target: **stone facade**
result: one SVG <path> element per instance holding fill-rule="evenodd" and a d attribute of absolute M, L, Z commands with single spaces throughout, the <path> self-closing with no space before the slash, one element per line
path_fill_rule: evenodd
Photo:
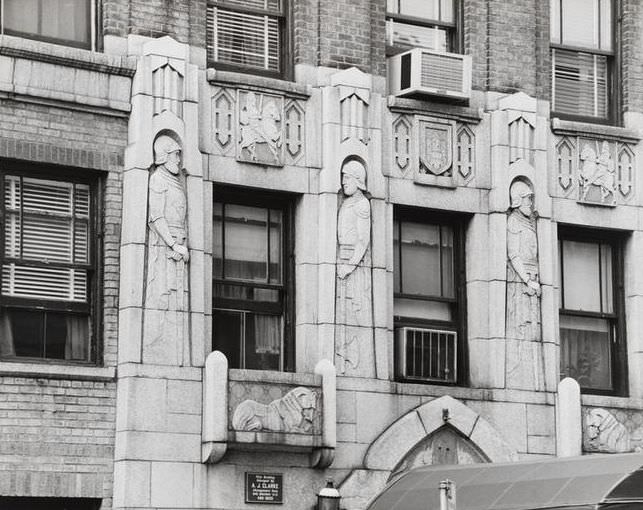
<path fill-rule="evenodd" d="M 434 96 L 398 97 L 388 94 L 385 1 L 293 0 L 283 12 L 291 50 L 280 78 L 208 66 L 206 0 L 154 1 L 103 0 L 95 52 L 0 35 L 0 170 L 10 172 L 22 163 L 38 163 L 53 171 L 65 167 L 99 176 L 100 250 L 96 363 L 83 365 L 24 359 L 0 360 L 0 496 L 91 498 L 103 509 L 252 509 L 244 494 L 246 472 L 283 475 L 283 505 L 265 508 L 310 509 L 328 477 L 337 482 L 345 510 L 361 510 L 392 479 L 408 469 L 427 464 L 512 461 L 549 456 L 631 451 L 643 447 L 643 324 L 643 231 L 640 222 L 643 200 L 638 174 L 643 168 L 642 10 L 636 0 L 618 1 L 622 21 L 619 120 L 611 125 L 552 118 L 548 5 L 535 0 L 462 0 L 458 49 L 471 57 L 472 95 L 465 101 L 436 100 Z M 282 329 L 288 330 L 289 372 L 240 368 L 212 345 L 217 264 L 214 199 L 221 192 L 276 197 L 289 204 L 292 277 L 283 287 L 289 299 Z M 559 237 L 590 228 L 617 236 L 623 276 L 618 328 L 626 343 L 617 357 L 625 373 L 615 391 L 581 392 L 576 381 L 561 378 Z M 461 312 L 441 333 L 458 331 L 457 374 L 449 379 L 420 383 L 400 370 L 400 331 L 415 326 L 400 322 L 396 225 L 407 211 L 420 218 L 461 225 L 460 298 L 444 298 Z M 160 158 L 156 141 L 170 139 L 173 167 Z"/>

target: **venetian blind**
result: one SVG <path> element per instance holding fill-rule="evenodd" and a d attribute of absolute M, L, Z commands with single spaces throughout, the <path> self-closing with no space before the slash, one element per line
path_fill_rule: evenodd
<path fill-rule="evenodd" d="M 8 296 L 81 302 L 87 301 L 88 266 L 90 259 L 89 246 L 90 190 L 88 185 L 16 176 L 6 176 L 4 185 L 5 235 L 4 255 L 5 259 L 2 268 L 2 294 Z"/>
<path fill-rule="evenodd" d="M 280 33 L 280 19 L 277 11 L 274 15 L 245 12 L 224 8 L 217 5 L 209 5 L 207 12 L 207 48 L 210 59 L 214 61 L 234 65 L 257 68 L 276 72 L 280 71 L 281 38 Z M 270 2 L 264 6 L 264 2 L 247 2 L 246 8 L 261 8 L 274 9 L 276 2 Z M 225 2 L 233 7 L 242 2 Z"/>
<path fill-rule="evenodd" d="M 585 116 L 606 118 L 608 114 L 608 56 L 568 50 L 552 49 L 553 83 L 553 110 L 557 112 Z"/>

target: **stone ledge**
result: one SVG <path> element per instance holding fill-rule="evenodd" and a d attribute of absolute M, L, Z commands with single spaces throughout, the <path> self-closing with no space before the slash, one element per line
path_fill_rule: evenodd
<path fill-rule="evenodd" d="M 263 445 L 267 447 L 271 445 L 278 445 L 280 449 L 290 447 L 302 449 L 304 451 L 313 448 L 322 446 L 322 439 L 321 434 L 307 434 L 264 431 L 247 431 L 229 430 L 229 441 L 228 446 L 232 447 L 243 444 Z"/>
<path fill-rule="evenodd" d="M 207 80 L 212 84 L 225 84 L 234 88 L 249 89 L 258 89 L 281 92 L 290 97 L 294 97 L 300 99 L 308 99 L 311 95 L 310 87 L 293 82 L 249 74 L 227 71 L 217 70 L 209 67 L 206 73 Z"/>
<path fill-rule="evenodd" d="M 322 376 L 313 374 L 257 370 L 241 369 L 229 369 L 229 381 L 247 382 L 270 383 L 296 385 L 320 386 L 322 381 Z"/>
<path fill-rule="evenodd" d="M 643 138 L 641 132 L 632 129 L 615 126 L 565 120 L 555 117 L 551 121 L 551 127 L 553 132 L 558 135 L 571 135 L 575 136 L 582 135 L 609 140 L 625 142 L 636 143 Z"/>
<path fill-rule="evenodd" d="M 466 123 L 478 124 L 482 119 L 482 113 L 481 109 L 469 107 L 451 103 L 440 103 L 416 99 L 402 98 L 394 96 L 388 96 L 388 106 L 391 111 L 399 113 L 404 113 L 426 115 L 457 120 Z"/>
<path fill-rule="evenodd" d="M 626 397 L 625 397 L 581 394 L 581 402 L 583 406 L 601 407 L 625 409 L 643 409 L 643 399 Z"/>
<path fill-rule="evenodd" d="M 115 367 L 104 367 L 82 366 L 55 364 L 0 361 L 0 376 L 32 377 L 37 378 L 57 379 L 112 382 L 115 381 L 116 371 Z"/>
<path fill-rule="evenodd" d="M 38 41 L 5 35 L 0 35 L 0 55 L 37 61 L 105 73 L 120 76 L 133 77 L 136 70 L 136 59 L 132 57 L 123 57 L 110 55 Z"/>

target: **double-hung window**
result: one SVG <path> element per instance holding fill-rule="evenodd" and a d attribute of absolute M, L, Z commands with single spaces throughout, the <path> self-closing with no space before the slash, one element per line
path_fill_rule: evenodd
<path fill-rule="evenodd" d="M 463 232 L 462 222 L 458 219 L 412 209 L 399 209 L 395 211 L 393 238 L 394 248 L 394 310 L 396 334 L 396 375 L 399 379 L 420 382 L 451 383 L 462 383 L 467 379 L 464 370 L 465 357 L 464 348 L 464 319 Z"/>
<path fill-rule="evenodd" d="M 457 51 L 456 12 L 456 0 L 387 0 L 387 44 L 389 53 L 396 53 L 402 50 L 418 47 L 444 52 L 452 52 Z"/>
<path fill-rule="evenodd" d="M 622 257 L 621 241 L 616 236 L 587 234 L 561 228 L 559 237 L 560 337 L 560 367 L 562 376 L 575 378 L 585 393 L 621 393 L 625 390 L 626 374 L 624 328 Z"/>
<path fill-rule="evenodd" d="M 218 192 L 214 204 L 213 291 L 214 299 L 213 322 L 213 348 L 222 351 L 227 357 L 232 368 L 275 370 L 293 370 L 292 319 L 292 269 L 290 264 L 292 251 L 290 230 L 291 218 L 291 204 L 286 200 L 265 196 L 230 194 Z"/>
<path fill-rule="evenodd" d="M 285 68 L 284 62 L 285 48 L 287 43 L 286 32 L 287 21 L 285 0 L 209 0 L 207 11 L 207 47 L 209 63 L 219 68 L 237 70 L 277 76 L 283 75 Z"/>
<path fill-rule="evenodd" d="M 550 9 L 552 84 L 552 114 L 590 120 L 610 120 L 614 110 L 614 59 L 613 12 L 612 0 L 551 0 Z"/>
<path fill-rule="evenodd" d="M 64 360 L 71 362 L 96 362 L 95 322 L 96 272 L 96 183 L 93 179 L 70 177 L 59 171 L 47 173 L 21 172 L 25 165 L 4 164 L 1 175 L 2 191 L 2 240 L 0 303 L 0 357 L 4 359 Z"/>
<path fill-rule="evenodd" d="M 40 40 L 68 46 L 73 46 L 92 50 L 94 9 L 94 0 L 0 0 L 0 8 L 1 30 L 4 34 Z"/>

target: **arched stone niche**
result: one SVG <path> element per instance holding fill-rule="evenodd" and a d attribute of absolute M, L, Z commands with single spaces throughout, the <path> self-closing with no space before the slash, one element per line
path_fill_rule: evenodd
<path fill-rule="evenodd" d="M 491 424 L 476 412 L 451 396 L 442 396 L 410 411 L 392 424 L 371 444 L 364 457 L 364 469 L 354 469 L 342 483 L 339 490 L 342 496 L 342 508 L 349 510 L 360 510 L 366 507 L 369 501 L 379 493 L 390 479 L 417 465 L 432 464 L 435 458 L 444 459 L 456 455 L 457 460 L 476 462 L 508 462 L 518 460 L 517 453 Z M 455 448 L 455 452 L 436 452 L 434 448 Z M 430 446 L 430 462 L 424 462 Z"/>

